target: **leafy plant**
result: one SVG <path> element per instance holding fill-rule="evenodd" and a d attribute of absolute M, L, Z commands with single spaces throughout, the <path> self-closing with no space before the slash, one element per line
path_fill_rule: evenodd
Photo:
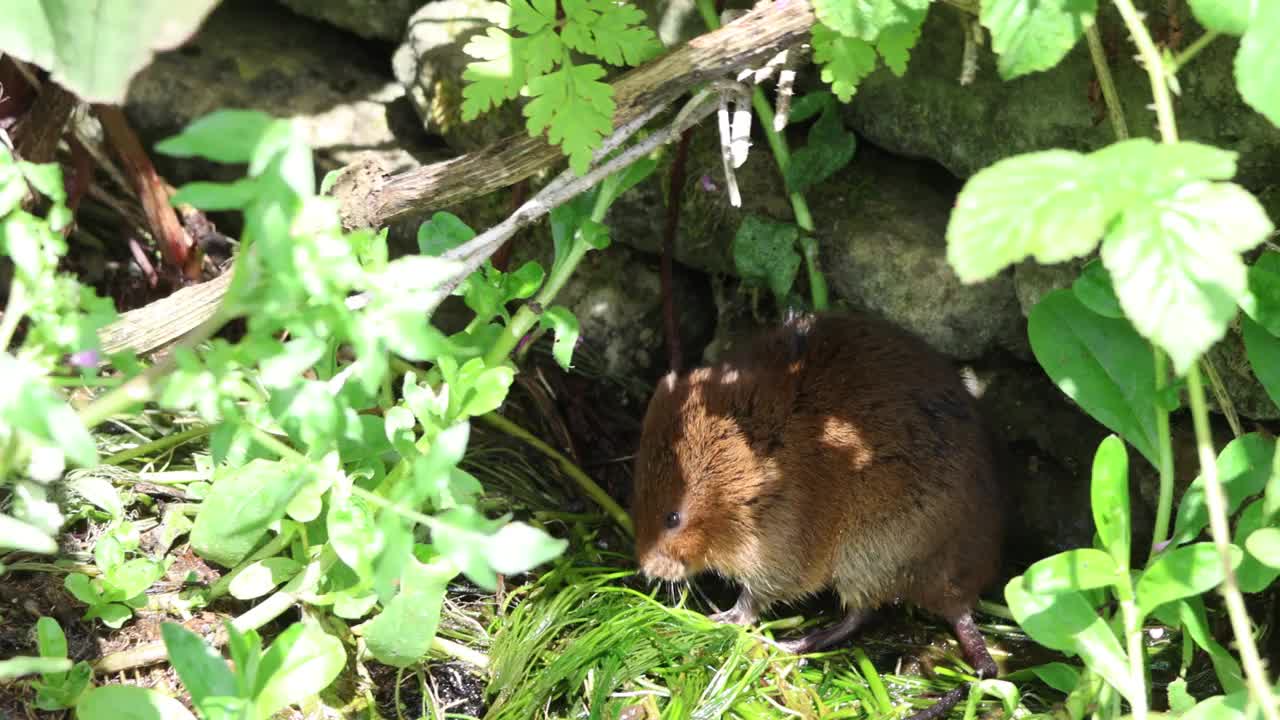
<path fill-rule="evenodd" d="M 877 68 L 877 56 L 899 77 L 905 73 L 911 48 L 917 43 L 931 0 L 816 0 L 813 4 L 818 21 L 812 32 L 814 60 L 821 68 L 821 76 L 840 100 L 847 103 L 851 100 L 860 81 Z"/>
<path fill-rule="evenodd" d="M 36 692 L 36 707 L 41 710 L 54 711 L 74 707 L 88 688 L 92 677 L 92 670 L 88 662 L 80 661 L 73 665 L 67 658 L 67 643 L 65 635 L 57 621 L 50 617 L 41 617 L 36 624 L 37 643 L 41 659 L 48 661 L 60 660 L 65 662 L 65 669 L 40 671 L 40 680 L 32 683 L 32 687 Z"/>
<path fill-rule="evenodd" d="M 134 610 L 147 606 L 146 590 L 164 575 L 169 561 L 162 562 L 146 557 L 126 559 L 126 554 L 137 550 L 141 538 L 131 524 L 125 523 L 98 539 L 94 546 L 94 559 L 99 575 L 93 578 L 78 572 L 69 573 L 65 580 L 65 587 L 75 598 L 89 606 L 84 616 L 86 620 L 101 619 L 107 627 L 118 628 L 132 616 Z"/>

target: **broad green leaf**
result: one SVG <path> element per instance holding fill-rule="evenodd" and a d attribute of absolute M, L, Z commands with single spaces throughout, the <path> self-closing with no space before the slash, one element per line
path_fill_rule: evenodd
<path fill-rule="evenodd" d="M 1196 359 L 1222 337 L 1247 289 L 1246 269 L 1238 253 L 1253 248 L 1269 234 L 1273 227 L 1256 199 L 1244 189 L 1231 183 L 1194 182 L 1178 189 L 1172 195 L 1129 207 L 1103 240 L 1101 256 L 1111 276 L 1120 303 L 1138 331 L 1168 352 L 1177 374 L 1184 375 Z"/>
<path fill-rule="evenodd" d="M 1206 30 L 1238 36 L 1245 34 L 1253 7 L 1259 4 L 1256 0 L 1189 0 L 1189 4 L 1196 19 Z"/>
<path fill-rule="evenodd" d="M 1280 527 L 1267 527 L 1256 530 L 1249 535 L 1246 541 L 1246 547 L 1251 555 L 1264 564 L 1273 569 L 1280 569 Z"/>
<path fill-rule="evenodd" d="M 190 544 L 202 557 L 227 567 L 235 566 L 255 547 L 270 525 L 283 517 L 290 501 L 307 479 L 306 475 L 283 463 L 257 459 L 239 468 L 229 469 L 216 479 L 208 495 L 202 503 L 190 535 Z"/>
<path fill-rule="evenodd" d="M 1137 582 L 1137 599 L 1140 609 L 1146 614 L 1161 605 L 1195 595 L 1200 595 L 1216 587 L 1224 579 L 1224 570 L 1216 549 L 1212 543 L 1204 542 L 1176 548 L 1158 555 L 1142 574 Z M 1243 554 L 1238 547 L 1231 546 L 1232 564 L 1233 569 L 1239 565 Z"/>
<path fill-rule="evenodd" d="M 873 42 L 885 28 L 901 24 L 918 24 L 928 10 L 929 0 L 813 0 L 814 12 L 822 24 L 845 36 Z"/>
<path fill-rule="evenodd" d="M 1278 445 L 1273 459 L 1272 471 L 1265 485 L 1263 501 L 1263 516 L 1267 525 L 1275 522 L 1280 515 L 1280 445 Z"/>
<path fill-rule="evenodd" d="M 503 275 L 502 289 L 505 300 L 525 299 L 533 295 L 540 288 L 546 273 L 537 261 L 528 261 L 515 271 Z"/>
<path fill-rule="evenodd" d="M 1102 441 L 1095 456 L 1091 486 L 1091 507 L 1098 535 L 1120 572 L 1128 571 L 1130 558 L 1130 536 L 1131 532 L 1128 459 L 1123 442 L 1113 434 Z"/>
<path fill-rule="evenodd" d="M 606 71 L 599 65 L 592 63 L 577 65 L 571 64 L 566 58 L 559 70 L 530 79 L 528 87 L 531 98 L 524 108 L 528 130 L 533 136 L 541 135 L 545 130 L 549 144 L 562 146 L 573 170 L 580 176 L 585 174 L 590 166 L 594 152 L 599 146 L 604 137 L 612 131 L 612 120 L 615 107 L 612 87 L 601 81 Z"/>
<path fill-rule="evenodd" d="M 114 0 L 8 0 L 5 10 L 9 21 L 0 23 L 0 45 L 6 53 L 50 71 L 53 80 L 83 100 L 94 103 L 119 104 L 124 103 L 131 78 L 150 63 L 154 54 L 176 48 L 193 35 L 206 16 L 217 4 L 217 0 L 193 0 L 176 5 L 165 0 L 118 2 Z"/>
<path fill-rule="evenodd" d="M 799 227 L 789 223 L 779 223 L 763 220 L 754 215 L 747 215 L 740 224 L 732 243 L 733 260 L 738 274 L 750 283 L 769 288 L 778 300 L 785 298 L 790 290 L 802 260 L 795 247 L 799 236 Z"/>
<path fill-rule="evenodd" d="M 101 595 L 94 587 L 88 576 L 80 573 L 69 573 L 64 580 L 64 586 L 78 601 L 91 606 L 100 602 Z"/>
<path fill-rule="evenodd" d="M 346 664 L 346 654 L 341 641 L 314 625 L 308 624 L 282 642 L 284 634 L 269 648 L 262 661 L 260 687 L 254 697 L 257 717 L 264 720 L 284 708 L 318 693 L 329 686 Z"/>
<path fill-rule="evenodd" d="M 985 0 L 981 5 L 980 22 L 991 31 L 993 49 L 998 56 L 997 65 L 1000 76 L 1006 80 L 1055 67 L 1075 45 L 1086 29 L 1092 25 L 1097 8 L 1097 0 Z"/>
<path fill-rule="evenodd" d="M 567 541 L 551 537 L 544 531 L 521 522 L 511 522 L 498 531 L 488 542 L 487 557 L 492 568 L 499 573 L 510 575 L 526 572 L 562 554 L 568 545 Z"/>
<path fill-rule="evenodd" d="M 1105 621 L 1098 615 L 1082 594 L 1072 592 L 1049 594 L 1030 593 L 1025 587 L 1023 576 L 1011 579 L 1005 589 L 1005 598 L 1018 623 L 1033 639 L 1049 648 L 1080 655 L 1089 667 L 1126 697 L 1134 697 L 1145 689 L 1133 687 L 1125 655 L 1115 635 Z"/>
<path fill-rule="evenodd" d="M 264 596 L 278 586 L 286 582 L 296 575 L 303 567 L 297 562 L 287 557 L 272 557 L 252 563 L 244 568 L 230 583 L 229 591 L 232 596 L 241 600 L 247 600 Z"/>
<path fill-rule="evenodd" d="M 259 376 L 264 385 L 269 388 L 286 388 L 296 383 L 302 374 L 320 360 L 328 348 L 328 343 L 320 338 L 312 337 L 301 337 L 282 344 L 279 352 L 259 362 Z"/>
<path fill-rule="evenodd" d="M 388 603 L 384 610 L 364 626 L 364 634 L 369 650 L 378 661 L 396 667 L 407 667 L 421 660 L 429 650 L 435 636 L 447 583 L 457 575 L 457 570 L 447 559 L 441 557 L 426 565 L 411 558 L 403 569 L 400 592 Z"/>
<path fill-rule="evenodd" d="M 1218 476 L 1228 503 L 1228 513 L 1234 513 L 1247 497 L 1261 493 L 1271 475 L 1276 446 L 1275 440 L 1258 433 L 1249 433 L 1232 440 L 1219 454 L 1217 460 Z M 1183 494 L 1176 514 L 1172 545 L 1184 543 L 1196 538 L 1208 523 L 1208 513 L 1205 498 L 1204 476 L 1198 476 Z"/>
<path fill-rule="evenodd" d="M 55 658 L 20 656 L 15 656 L 0 661 L 0 680 L 10 680 L 38 674 L 64 673 L 72 669 L 72 661 L 66 658 Z"/>
<path fill-rule="evenodd" d="M 454 214 L 438 210 L 429 221 L 420 224 L 417 234 L 417 244 L 422 255 L 438 256 L 461 245 L 475 237 L 476 233 Z"/>
<path fill-rule="evenodd" d="M 250 161 L 258 147 L 273 131 L 277 132 L 283 122 L 261 111 L 233 109 L 221 109 L 200 117 L 192 122 L 177 135 L 156 143 L 155 148 L 160 153 L 176 157 L 203 157 L 216 162 L 231 164 L 242 164 Z"/>
<path fill-rule="evenodd" d="M 1249 702 L 1249 693 L 1245 691 L 1238 691 L 1226 696 L 1218 695 L 1203 700 L 1178 718 L 1178 720 L 1246 720 L 1249 716 L 1246 712 Z"/>
<path fill-rule="evenodd" d="M 1247 315 L 1273 335 L 1280 336 L 1280 252 L 1266 251 L 1248 268 L 1248 294 L 1242 299 L 1241 307 Z"/>
<path fill-rule="evenodd" d="M 1052 264 L 1090 253 L 1101 237 L 1113 210 L 1102 188 L 1095 182 L 1089 157 L 1060 149 L 1020 155 L 996 162 L 971 177 L 959 195 L 947 229 L 947 258 L 959 277 L 967 284 L 988 279 L 1008 266 L 1030 257 L 1043 264 Z"/>
<path fill-rule="evenodd" d="M 1104 317 L 1118 319 L 1123 318 L 1124 314 L 1117 298 L 1108 273 L 1102 263 L 1096 259 L 1089 262 L 1083 269 L 1080 275 L 1073 283 L 1072 289 L 1077 299 L 1091 311 Z"/>
<path fill-rule="evenodd" d="M 1194 141 L 1182 141 L 1168 144 L 1156 142 L 1149 138 L 1133 138 L 1109 145 L 1089 155 L 1096 180 L 1101 182 L 1111 204 L 1118 211 L 1138 201 L 1164 198 L 1180 188 L 1196 180 L 1230 180 L 1237 172 L 1237 153 Z"/>
<path fill-rule="evenodd" d="M 1050 594 L 1068 591 L 1079 591 L 1111 585 L 1124 578 L 1120 567 L 1111 556 L 1100 550 L 1084 548 L 1067 551 L 1036 562 L 1027 569 L 1023 576 L 1024 586 L 1029 593 Z"/>
<path fill-rule="evenodd" d="M 154 690 L 130 685 L 104 685 L 89 690 L 76 706 L 76 719 L 81 720 L 195 720 L 194 716 L 176 699 Z"/>
<path fill-rule="evenodd" d="M 12 550 L 51 555 L 58 552 L 57 540 L 35 526 L 16 519 L 8 515 L 0 514 L 0 550 Z"/>
<path fill-rule="evenodd" d="M 823 24 L 813 25 L 811 41 L 814 62 L 821 66 L 821 79 L 830 85 L 832 90 L 841 102 L 848 103 L 856 92 L 857 85 L 876 68 L 876 52 L 870 43 L 861 39 L 845 36 Z"/>
<path fill-rule="evenodd" d="M 496 575 L 488 557 L 491 538 L 504 522 L 501 518 L 495 521 L 487 519 L 472 506 L 462 505 L 436 515 L 436 523 L 432 525 L 432 542 L 436 549 L 473 582 L 483 588 L 490 590 L 496 589 Z"/>
<path fill-rule="evenodd" d="M 1209 654 L 1221 686 L 1231 692 L 1244 688 L 1243 671 L 1232 653 L 1218 643 L 1211 631 L 1202 597 L 1196 596 L 1155 610 L 1152 614 L 1171 627 L 1182 626 L 1185 632 L 1192 640 Z"/>
<path fill-rule="evenodd" d="M 482 415 L 498 408 L 506 398 L 508 390 L 514 379 L 514 371 L 510 366 L 503 365 L 484 369 L 477 374 L 469 385 L 469 392 L 463 397 L 467 398 L 459 414 L 463 418 Z M 484 362 L 474 359 L 467 364 L 479 361 L 481 367 Z"/>
<path fill-rule="evenodd" d="M 1074 690 L 1079 680 L 1080 672 L 1076 667 L 1060 662 L 1051 662 L 1029 668 L 1040 680 L 1054 689 L 1065 694 Z"/>
<path fill-rule="evenodd" d="M 815 185 L 824 181 L 851 161 L 856 149 L 856 136 L 844 128 L 837 109 L 829 106 L 809 130 L 806 145 L 795 151 L 787 168 L 785 178 L 788 188 L 795 192 L 802 192 Z"/>
<path fill-rule="evenodd" d="M 119 629 L 132 615 L 132 610 L 127 605 L 113 602 L 91 607 L 84 616 L 86 620 L 101 619 L 104 625 L 112 629 Z"/>
<path fill-rule="evenodd" d="M 921 34 L 924 17 L 922 12 L 918 21 L 893 25 L 884 29 L 877 38 L 875 47 L 889 69 L 898 77 L 902 77 L 906 72 L 910 56 L 910 51 L 916 44 Z"/>
<path fill-rule="evenodd" d="M 363 499 L 344 494 L 340 499 L 335 492 L 334 500 L 330 503 L 326 523 L 330 545 L 341 561 L 354 571 L 362 579 L 367 579 L 372 573 L 373 559 L 383 546 L 382 538 L 378 530 L 374 512 Z"/>
<path fill-rule="evenodd" d="M 194 704 L 199 705 L 208 697 L 237 695 L 237 684 L 233 673 L 225 660 L 197 634 L 176 623 L 166 622 L 161 625 L 161 633 L 170 662 L 191 697 Z"/>
<path fill-rule="evenodd" d="M 1106 318 L 1091 312 L 1068 290 L 1057 290 L 1046 295 L 1032 310 L 1028 318 L 1028 336 L 1037 360 L 1057 386 L 1095 419 L 1122 437 L 1153 463 L 1157 463 L 1156 401 L 1154 367 L 1150 348 L 1125 320 Z"/>
<path fill-rule="evenodd" d="M 109 480 L 103 477 L 85 474 L 68 480 L 68 486 L 87 501 L 105 512 L 114 520 L 123 519 L 123 507 L 119 493 Z"/>
<path fill-rule="evenodd" d="M 223 211 L 238 210 L 250 206 L 261 194 L 261 183 L 255 178 L 243 178 L 230 183 L 196 182 L 184 184 L 171 199 L 171 205 L 189 204 L 194 207 L 208 211 Z"/>
<path fill-rule="evenodd" d="M 37 620 L 36 626 L 37 644 L 41 657 L 48 658 L 67 658 L 67 643 L 65 634 L 57 620 L 51 617 L 43 616 Z"/>
<path fill-rule="evenodd" d="M 231 621 L 224 621 L 228 639 L 227 646 L 231 660 L 235 668 L 235 677 L 237 684 L 237 695 L 241 697 L 252 697 L 261 684 L 258 677 L 258 672 L 262 659 L 262 644 L 260 635 L 252 629 L 241 633 Z"/>
<path fill-rule="evenodd" d="M 1241 318 L 1241 329 L 1246 353 L 1251 369 L 1273 403 L 1280 407 L 1280 338 L 1268 331 L 1246 315 Z"/>
<path fill-rule="evenodd" d="M 598 250 L 602 250 L 607 248 L 611 242 L 611 237 L 607 226 L 589 218 L 583 221 L 575 237 L 580 239 L 593 249 Z"/>
<path fill-rule="evenodd" d="M 128 561 L 107 573 L 106 577 L 112 584 L 122 599 L 132 598 L 144 592 L 164 575 L 165 569 L 162 563 L 146 558 L 137 558 Z"/>
<path fill-rule="evenodd" d="M 1255 593 L 1268 589 L 1280 574 L 1280 568 L 1275 567 L 1275 563 L 1268 563 L 1266 557 L 1255 552 L 1250 541 L 1263 543 L 1259 546 L 1265 553 L 1266 541 L 1266 531 L 1275 529 L 1265 527 L 1263 515 L 1264 505 L 1260 499 L 1252 502 L 1243 509 L 1236 520 L 1233 536 L 1233 543 L 1246 551 L 1236 573 L 1237 584 L 1243 593 Z M 1254 541 L 1252 536 L 1261 534 L 1260 540 Z M 1280 563 L 1280 555 L 1276 555 L 1276 563 Z"/>
<path fill-rule="evenodd" d="M 623 170 L 614 173 L 606 178 L 600 185 L 600 191 L 605 197 L 604 203 L 606 208 L 610 207 L 616 199 L 633 187 L 646 179 L 657 169 L 658 160 L 651 156 L 646 156 L 629 165 Z"/>
<path fill-rule="evenodd" d="M 1270 0 L 1258 0 L 1248 26 L 1242 38 L 1235 60 L 1235 72 L 1237 87 L 1242 98 L 1253 108 L 1268 119 L 1273 125 L 1280 126 L 1280 54 L 1275 52 L 1275 39 L 1280 36 L 1280 4 Z"/>
<path fill-rule="evenodd" d="M 834 94 L 830 90 L 820 89 L 805 94 L 798 97 L 792 102 L 789 115 L 789 124 L 797 124 L 803 122 L 817 115 L 835 104 Z"/>
<path fill-rule="evenodd" d="M 98 459 L 96 443 L 72 408 L 55 394 L 41 378 L 42 372 L 25 360 L 20 360 L 0 349 L 0 376 L 6 379 L 0 383 L 0 421 L 29 433 L 42 441 L 60 448 L 72 462 L 82 467 L 94 467 Z"/>

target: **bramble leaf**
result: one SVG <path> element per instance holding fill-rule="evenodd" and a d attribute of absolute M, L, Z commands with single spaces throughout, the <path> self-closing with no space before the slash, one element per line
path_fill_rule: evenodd
<path fill-rule="evenodd" d="M 814 12 L 820 22 L 845 37 L 873 41 L 887 28 L 897 25 L 920 25 L 928 8 L 930 0 L 813 0 Z"/>
<path fill-rule="evenodd" d="M 1238 36 L 1245 34 L 1248 27 L 1252 7 L 1258 4 L 1255 0 L 1189 0 L 1189 5 L 1196 19 L 1206 30 Z"/>
<path fill-rule="evenodd" d="M 1006 80 L 1054 67 L 1071 50 L 1087 28 L 1093 24 L 1098 0 L 984 0 L 979 16 L 981 24 L 990 30 L 992 37 L 992 47 L 998 56 L 997 65 L 1000 76 Z"/>
<path fill-rule="evenodd" d="M 1241 96 L 1248 104 L 1268 119 L 1273 125 L 1280 126 L 1280 53 L 1275 52 L 1275 39 L 1280 36 L 1280 3 L 1272 1 L 1258 1 L 1239 47 L 1235 60 L 1235 71 L 1237 86 Z"/>

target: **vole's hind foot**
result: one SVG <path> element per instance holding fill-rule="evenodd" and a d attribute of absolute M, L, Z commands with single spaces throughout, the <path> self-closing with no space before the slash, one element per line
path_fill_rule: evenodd
<path fill-rule="evenodd" d="M 759 614 L 757 604 L 751 593 L 743 588 L 734 606 L 726 610 L 707 616 L 715 622 L 739 625 L 750 625 L 756 622 Z"/>
<path fill-rule="evenodd" d="M 963 652 L 967 660 L 974 668 L 979 678 L 995 678 L 998 674 L 998 667 L 990 654 L 983 638 L 974 621 L 970 612 L 966 612 L 953 620 L 953 629 Z"/>
<path fill-rule="evenodd" d="M 799 638 L 775 643 L 780 649 L 793 654 L 803 654 L 820 651 L 833 645 L 845 639 L 855 632 L 871 614 L 871 611 L 862 609 L 849 609 L 845 617 L 837 624 L 810 633 Z"/>

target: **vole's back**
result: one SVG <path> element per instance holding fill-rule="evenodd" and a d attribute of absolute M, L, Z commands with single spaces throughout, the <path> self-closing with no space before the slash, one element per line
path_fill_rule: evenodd
<path fill-rule="evenodd" d="M 867 315 L 819 315 L 766 334 L 716 368 L 717 386 L 704 390 L 709 411 L 730 413 L 753 447 L 759 464 L 753 517 L 760 537 L 758 566 L 738 569 L 744 581 L 779 599 L 815 592 L 831 583 L 849 603 L 869 608 L 900 598 L 949 618 L 966 611 L 997 571 L 1001 528 L 1000 505 L 985 430 L 956 369 L 917 337 Z"/>

